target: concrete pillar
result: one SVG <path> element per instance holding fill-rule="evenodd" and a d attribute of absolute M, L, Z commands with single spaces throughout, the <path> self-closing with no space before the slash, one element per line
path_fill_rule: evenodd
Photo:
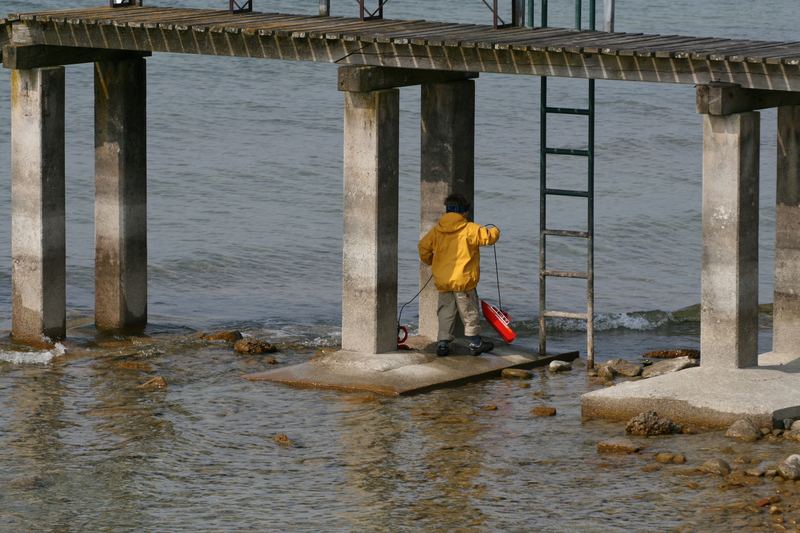
<path fill-rule="evenodd" d="M 760 115 L 756 111 L 722 116 L 704 115 L 703 195 L 702 214 L 703 256 L 702 262 L 701 335 L 702 366 L 718 368 L 741 368 L 757 366 L 758 284 L 758 218 Z"/>
<path fill-rule="evenodd" d="M 800 106 L 778 107 L 778 134 L 776 218 L 773 337 L 773 351 L 780 353 L 800 353 Z"/>
<path fill-rule="evenodd" d="M 426 234 L 435 224 L 444 212 L 443 202 L 450 193 L 461 193 L 472 203 L 474 196 L 474 133 L 475 83 L 469 80 L 451 82 L 423 84 L 421 91 L 421 141 L 420 236 Z M 420 295 L 419 304 L 419 333 L 423 336 L 435 341 L 438 331 L 437 309 L 438 293 L 432 281 Z M 420 289 L 431 276 L 430 267 L 420 263 Z"/>
<path fill-rule="evenodd" d="M 20 341 L 40 341 L 43 335 L 54 340 L 65 336 L 65 225 L 64 108 L 65 80 L 63 67 L 12 71 L 11 119 L 12 235 L 12 336 Z"/>
<path fill-rule="evenodd" d="M 147 318 L 147 230 L 146 173 L 146 74 L 145 59 L 135 59 L 95 63 L 95 168 L 96 180 L 95 203 L 95 310 L 97 327 L 106 330 L 138 330 L 145 326 Z"/>
<path fill-rule="evenodd" d="M 399 90 L 393 89 L 368 92 L 345 92 L 344 135 L 344 203 L 343 262 L 342 349 L 374 354 L 396 350 L 397 343 L 396 317 L 397 309 L 398 211 L 399 115 Z"/>

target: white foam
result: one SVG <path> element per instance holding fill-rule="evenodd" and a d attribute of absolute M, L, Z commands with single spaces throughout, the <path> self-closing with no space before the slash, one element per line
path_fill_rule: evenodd
<path fill-rule="evenodd" d="M 670 313 L 658 312 L 634 312 L 630 313 L 619 313 L 599 314 L 595 315 L 594 327 L 596 331 L 606 331 L 618 329 L 624 329 L 638 331 L 647 331 L 655 329 L 670 321 L 672 317 Z M 554 330 L 569 331 L 586 331 L 586 321 L 569 319 L 557 319 L 552 322 Z"/>
<path fill-rule="evenodd" d="M 67 352 L 64 345 L 60 343 L 56 343 L 53 349 L 45 351 L 33 352 L 5 351 L 0 351 L 0 361 L 7 362 L 13 364 L 36 364 L 45 365 L 50 363 L 54 358 L 62 356 Z"/>

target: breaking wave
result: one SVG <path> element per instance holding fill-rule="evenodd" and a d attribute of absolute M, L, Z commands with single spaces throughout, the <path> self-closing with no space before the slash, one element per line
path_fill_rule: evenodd
<path fill-rule="evenodd" d="M 36 364 L 43 365 L 48 364 L 54 359 L 58 357 L 63 356 L 66 352 L 64 345 L 57 342 L 52 350 L 32 352 L 10 351 L 4 351 L 0 350 L 0 361 L 15 364 Z"/>

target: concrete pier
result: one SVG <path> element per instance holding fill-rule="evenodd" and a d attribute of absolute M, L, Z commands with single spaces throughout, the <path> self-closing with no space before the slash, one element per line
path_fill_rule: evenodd
<path fill-rule="evenodd" d="M 474 197 L 474 185 L 475 83 L 471 79 L 444 83 L 429 83 L 421 85 L 421 139 L 420 236 L 426 234 L 436 223 L 444 210 L 443 204 L 446 197 L 453 193 L 463 194 L 472 204 Z M 419 296 L 419 335 L 436 341 L 438 330 L 437 308 L 438 304 L 438 291 L 431 281 Z M 432 271 L 428 265 L 420 264 L 420 289 L 429 280 Z"/>
<path fill-rule="evenodd" d="M 12 70 L 11 118 L 12 216 L 11 240 L 12 264 L 12 336 L 21 341 L 40 341 L 44 335 L 54 340 L 65 336 L 66 289 L 65 284 L 65 181 L 64 158 L 65 80 L 63 67 Z"/>
<path fill-rule="evenodd" d="M 758 213 L 760 126 L 760 113 L 748 112 L 725 115 L 704 115 L 703 190 L 702 219 L 703 246 L 701 305 L 701 349 L 703 366 L 718 368 L 743 368 L 757 366 L 758 286 Z"/>
<path fill-rule="evenodd" d="M 95 311 L 97 328 L 107 330 L 133 330 L 145 328 L 147 318 L 147 284 L 146 119 L 146 68 L 144 58 L 125 60 L 95 62 L 95 166 L 96 182 L 95 205 Z"/>
<path fill-rule="evenodd" d="M 397 350 L 397 340 L 398 194 L 399 132 L 399 91 L 395 89 L 364 92 L 345 91 L 344 132 L 344 192 L 342 350 L 365 354 L 376 354 Z"/>
<path fill-rule="evenodd" d="M 800 106 L 784 106 L 778 108 L 777 169 L 776 226 L 773 330 L 773 351 L 777 353 L 800 354 Z"/>

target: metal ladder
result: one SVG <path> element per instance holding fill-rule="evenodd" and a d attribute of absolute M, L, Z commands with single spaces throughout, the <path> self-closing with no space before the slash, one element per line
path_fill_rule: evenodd
<path fill-rule="evenodd" d="M 561 318 L 582 320 L 586 321 L 588 367 L 592 369 L 594 362 L 594 186 L 595 80 L 588 80 L 588 108 L 571 108 L 550 106 L 548 102 L 548 81 L 546 77 L 541 77 L 540 133 L 540 240 L 539 263 L 539 352 L 545 355 L 547 343 L 547 318 Z M 588 124 L 587 149 L 580 149 L 550 147 L 547 143 L 548 118 L 551 115 L 587 116 Z M 587 162 L 587 185 L 585 190 L 549 188 L 547 181 L 547 159 L 553 155 L 585 158 Z M 547 307 L 547 282 L 549 278 L 586 279 L 586 313 L 580 313 L 552 310 Z M 587 201 L 587 230 L 554 229 L 547 226 L 547 199 L 552 196 L 583 198 Z M 587 262 L 585 271 L 572 271 L 549 269 L 547 261 L 547 241 L 549 237 L 581 239 L 586 240 Z M 575 0 L 575 29 L 582 29 L 582 0 Z M 541 0 L 541 26 L 545 28 L 548 24 L 548 0 Z M 595 30 L 595 0 L 589 0 L 589 29 Z M 532 9 L 528 17 L 528 23 L 533 25 Z"/>

